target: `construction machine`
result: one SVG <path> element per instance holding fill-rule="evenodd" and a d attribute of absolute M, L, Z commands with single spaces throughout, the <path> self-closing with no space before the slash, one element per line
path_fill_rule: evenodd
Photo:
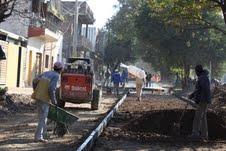
<path fill-rule="evenodd" d="M 76 103 L 84 103 L 91 102 L 91 109 L 96 110 L 98 109 L 100 100 L 101 98 L 101 89 L 96 86 L 95 84 L 95 80 L 92 60 L 88 58 L 68 58 L 66 63 L 65 68 L 61 75 L 61 85 L 59 89 L 59 93 L 58 104 L 59 107 L 63 107 L 65 106 L 65 102 Z"/>

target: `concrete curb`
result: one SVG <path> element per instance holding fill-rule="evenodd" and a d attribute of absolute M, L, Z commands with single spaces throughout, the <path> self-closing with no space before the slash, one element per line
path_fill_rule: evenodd
<path fill-rule="evenodd" d="M 97 127 L 97 128 L 92 131 L 91 133 L 86 139 L 76 150 L 77 151 L 84 151 L 91 150 L 92 147 L 96 139 L 99 137 L 103 130 L 107 125 L 109 121 L 110 121 L 114 114 L 118 109 L 122 103 L 123 103 L 127 96 L 127 94 L 125 94 L 118 102 L 114 107 L 107 115 Z"/>

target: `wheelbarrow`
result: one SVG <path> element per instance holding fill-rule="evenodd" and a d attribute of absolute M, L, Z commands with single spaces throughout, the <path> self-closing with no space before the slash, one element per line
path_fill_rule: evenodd
<path fill-rule="evenodd" d="M 68 126 L 71 125 L 79 119 L 79 118 L 72 114 L 57 106 L 52 104 L 48 104 L 50 105 L 49 109 L 48 118 L 49 119 L 55 122 L 56 124 L 56 126 L 54 130 L 54 134 L 56 134 L 60 137 L 63 137 L 66 132 L 68 132 Z"/>

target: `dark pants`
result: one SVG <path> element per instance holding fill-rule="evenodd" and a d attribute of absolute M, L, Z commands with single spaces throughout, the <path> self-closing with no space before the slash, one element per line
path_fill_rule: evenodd
<path fill-rule="evenodd" d="M 193 126 L 192 135 L 197 136 L 199 136 L 203 138 L 208 139 L 208 133 L 207 116 L 207 110 L 208 104 L 205 102 L 201 102 L 198 104 L 198 108 L 196 109 L 195 116 L 193 122 Z"/>
<path fill-rule="evenodd" d="M 118 97 L 119 93 L 119 83 L 114 83 L 114 92 Z"/>

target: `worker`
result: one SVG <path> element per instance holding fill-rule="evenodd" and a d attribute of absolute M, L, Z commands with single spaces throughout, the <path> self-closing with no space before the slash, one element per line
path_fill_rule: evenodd
<path fill-rule="evenodd" d="M 136 77 L 136 90 L 137 100 L 140 101 L 141 101 L 142 91 L 142 89 L 146 81 L 146 80 L 147 79 L 143 78 Z"/>
<path fill-rule="evenodd" d="M 150 84 L 152 75 L 147 73 L 146 74 L 146 87 L 150 87 Z"/>
<path fill-rule="evenodd" d="M 112 74 L 112 81 L 114 86 L 114 90 L 117 97 L 118 97 L 119 93 L 119 85 L 121 82 L 121 77 L 119 72 L 117 68 Z"/>
<path fill-rule="evenodd" d="M 212 103 L 211 102 L 211 101 L 210 82 L 208 76 L 208 71 L 203 69 L 202 65 L 197 65 L 195 68 L 196 76 L 197 74 L 198 79 L 195 86 L 195 91 L 188 96 L 190 98 L 188 99 L 193 99 L 197 104 L 198 106 L 196 110 L 193 122 L 193 126 L 192 133 L 188 138 L 195 139 L 206 141 L 208 140 L 208 135 L 207 116 L 207 112 L 208 104 Z"/>
<path fill-rule="evenodd" d="M 35 141 L 46 143 L 47 142 L 46 138 L 43 137 L 46 136 L 47 130 L 46 125 L 49 108 L 49 104 L 51 100 L 51 103 L 57 105 L 56 94 L 56 89 L 60 76 L 61 71 L 62 73 L 63 68 L 63 64 L 60 62 L 56 62 L 54 65 L 54 71 L 48 71 L 36 77 L 33 81 L 33 86 L 34 92 L 32 95 L 32 99 L 33 97 L 36 101 L 37 99 L 38 118 L 38 125 L 35 134 Z"/>
<path fill-rule="evenodd" d="M 124 69 L 122 72 L 121 77 L 122 86 L 124 89 L 126 82 L 128 82 L 128 73 L 127 69 Z"/>
<path fill-rule="evenodd" d="M 110 73 L 109 69 L 107 69 L 104 75 L 105 77 L 105 79 L 103 85 L 104 86 L 108 87 L 109 86 L 111 73 Z"/>

